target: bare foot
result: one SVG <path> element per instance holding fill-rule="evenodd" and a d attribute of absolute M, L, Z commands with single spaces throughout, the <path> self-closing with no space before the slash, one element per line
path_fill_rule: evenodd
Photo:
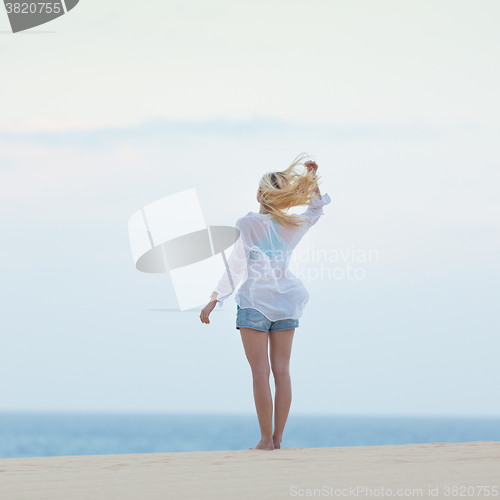
<path fill-rule="evenodd" d="M 275 448 L 272 440 L 265 440 L 261 439 L 261 441 L 253 448 L 249 448 L 251 449 L 266 450 L 270 451 L 275 449 L 273 448 Z"/>
<path fill-rule="evenodd" d="M 282 439 L 275 436 L 273 436 L 273 441 L 274 449 L 281 449 L 281 443 Z"/>

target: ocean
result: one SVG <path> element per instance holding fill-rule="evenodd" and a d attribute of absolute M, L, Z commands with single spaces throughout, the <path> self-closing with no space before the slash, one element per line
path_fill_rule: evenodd
<path fill-rule="evenodd" d="M 255 415 L 192 415 L 94 414 L 0 413 L 0 458 L 146 453 L 228 450 L 247 449 L 256 445 L 260 438 L 258 423 Z M 311 416 L 291 414 L 286 427 L 282 448 L 293 448 L 387 445 L 394 445 L 439 442 L 448 443 L 479 441 L 500 441 L 500 418 L 400 417 L 336 416 Z"/>

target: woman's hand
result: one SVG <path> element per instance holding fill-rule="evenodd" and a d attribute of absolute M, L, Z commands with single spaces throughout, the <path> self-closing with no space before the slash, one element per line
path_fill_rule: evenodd
<path fill-rule="evenodd" d="M 304 163 L 308 171 L 312 171 L 316 174 L 318 167 L 317 163 L 314 161 L 311 160 Z"/>
<path fill-rule="evenodd" d="M 209 316 L 212 311 L 215 307 L 217 303 L 217 301 L 216 300 L 212 300 L 203 308 L 200 314 L 200 319 L 202 323 L 208 324 L 210 323 Z"/>
<path fill-rule="evenodd" d="M 316 162 L 311 160 L 304 163 L 309 173 L 309 171 L 311 171 L 316 175 L 318 168 L 318 166 Z M 318 186 L 317 186 L 314 192 L 319 196 L 319 199 L 321 199 L 321 194 Z"/>

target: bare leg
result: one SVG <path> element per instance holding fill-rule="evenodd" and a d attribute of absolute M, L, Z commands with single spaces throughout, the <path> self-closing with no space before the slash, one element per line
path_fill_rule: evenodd
<path fill-rule="evenodd" d="M 275 422 L 273 438 L 274 448 L 277 449 L 281 447 L 282 436 L 288 416 L 292 398 L 291 380 L 290 376 L 289 367 L 293 338 L 295 329 L 289 330 L 270 332 L 270 349 L 271 365 L 275 381 Z"/>
<path fill-rule="evenodd" d="M 248 328 L 240 328 L 241 336 L 246 356 L 249 362 L 252 371 L 254 399 L 261 432 L 261 441 L 256 445 L 255 449 L 273 450 L 272 420 L 273 408 L 272 396 L 269 383 L 270 371 L 268 352 L 268 343 L 269 333 Z"/>

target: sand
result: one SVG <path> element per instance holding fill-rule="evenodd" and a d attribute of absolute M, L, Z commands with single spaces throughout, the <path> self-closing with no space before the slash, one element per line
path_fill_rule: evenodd
<path fill-rule="evenodd" d="M 464 498 L 486 498 L 488 490 L 490 500 L 500 496 L 500 442 L 483 441 L 458 444 L 435 443 L 431 444 L 364 447 L 348 447 L 275 450 L 271 452 L 249 450 L 235 451 L 81 456 L 38 458 L 0 459 L 0 500 L 27 499 L 31 500 L 130 499 L 244 499 L 327 498 Z M 478 490 L 482 486 L 488 486 L 487 490 Z"/>

